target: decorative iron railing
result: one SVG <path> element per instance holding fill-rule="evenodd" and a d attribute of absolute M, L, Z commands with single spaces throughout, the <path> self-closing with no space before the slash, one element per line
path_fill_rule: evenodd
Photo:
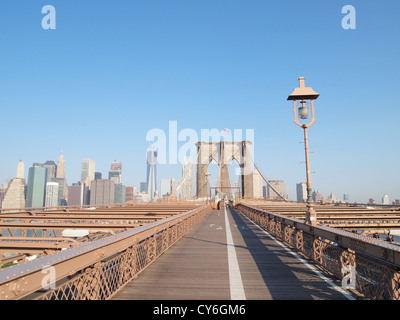
<path fill-rule="evenodd" d="M 379 300 L 400 300 L 400 247 L 395 245 L 347 231 L 319 225 L 311 226 L 300 220 L 288 217 L 243 204 L 239 204 L 237 209 L 269 233 L 316 263 L 326 271 L 341 281 L 343 286 L 357 291 L 367 298 Z"/>
<path fill-rule="evenodd" d="M 115 295 L 121 288 L 133 279 L 192 228 L 212 209 L 209 205 L 204 205 L 197 208 L 153 223 L 105 237 L 99 240 L 84 243 L 71 248 L 3 269 L 0 273 L 0 299 L 78 300 L 95 299 L 108 299 Z"/>

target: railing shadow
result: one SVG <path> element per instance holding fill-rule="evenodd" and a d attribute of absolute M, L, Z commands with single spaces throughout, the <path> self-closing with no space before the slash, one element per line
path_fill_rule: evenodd
<path fill-rule="evenodd" d="M 230 207 L 229 209 L 239 231 L 243 238 L 246 244 L 246 248 L 251 255 L 255 262 L 272 299 L 277 300 L 312 300 L 316 299 L 327 300 L 340 300 L 345 298 L 332 287 L 322 279 L 317 279 L 315 273 L 292 255 L 260 229 Z"/>

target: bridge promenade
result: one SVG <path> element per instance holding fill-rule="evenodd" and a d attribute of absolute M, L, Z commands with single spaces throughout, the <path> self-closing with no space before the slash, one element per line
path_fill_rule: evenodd
<path fill-rule="evenodd" d="M 145 270 L 133 281 L 126 285 L 113 299 L 124 300 L 272 300 L 313 300 L 324 299 L 331 300 L 354 299 L 355 297 L 341 287 L 341 283 L 337 280 L 322 274 L 317 268 L 292 251 L 284 244 L 274 238 L 251 221 L 240 212 L 230 207 L 223 207 L 218 215 L 217 210 L 213 210 L 193 229 Z"/>
<path fill-rule="evenodd" d="M 400 230 L 400 212 L 398 207 L 380 207 L 375 208 L 322 205 L 316 205 L 318 223 L 312 226 L 304 221 L 305 204 L 283 202 L 239 202 L 236 208 L 224 206 L 219 213 L 207 203 L 189 201 L 107 207 L 38 209 L 3 212 L 0 216 L 0 255 L 2 267 L 0 273 L 0 300 L 146 300 L 150 301 L 165 300 L 394 300 L 400 300 L 400 248 L 397 236 Z"/>

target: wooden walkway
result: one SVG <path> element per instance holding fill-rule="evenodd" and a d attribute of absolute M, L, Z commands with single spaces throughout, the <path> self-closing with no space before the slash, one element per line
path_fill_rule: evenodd
<path fill-rule="evenodd" d="M 240 213 L 232 209 L 223 207 L 219 215 L 216 210 L 211 211 L 201 222 L 182 239 L 139 275 L 137 279 L 125 286 L 113 299 L 120 300 L 261 300 L 313 300 L 317 299 L 332 300 L 346 300 L 351 297 L 342 290 L 339 283 L 333 284 L 334 280 L 326 278 L 315 269 L 259 228 Z"/>

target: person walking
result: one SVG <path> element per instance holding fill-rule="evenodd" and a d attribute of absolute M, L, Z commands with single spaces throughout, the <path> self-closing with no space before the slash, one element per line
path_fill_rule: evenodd
<path fill-rule="evenodd" d="M 221 201 L 218 201 L 217 206 L 217 212 L 219 216 L 220 213 L 221 205 Z"/>

